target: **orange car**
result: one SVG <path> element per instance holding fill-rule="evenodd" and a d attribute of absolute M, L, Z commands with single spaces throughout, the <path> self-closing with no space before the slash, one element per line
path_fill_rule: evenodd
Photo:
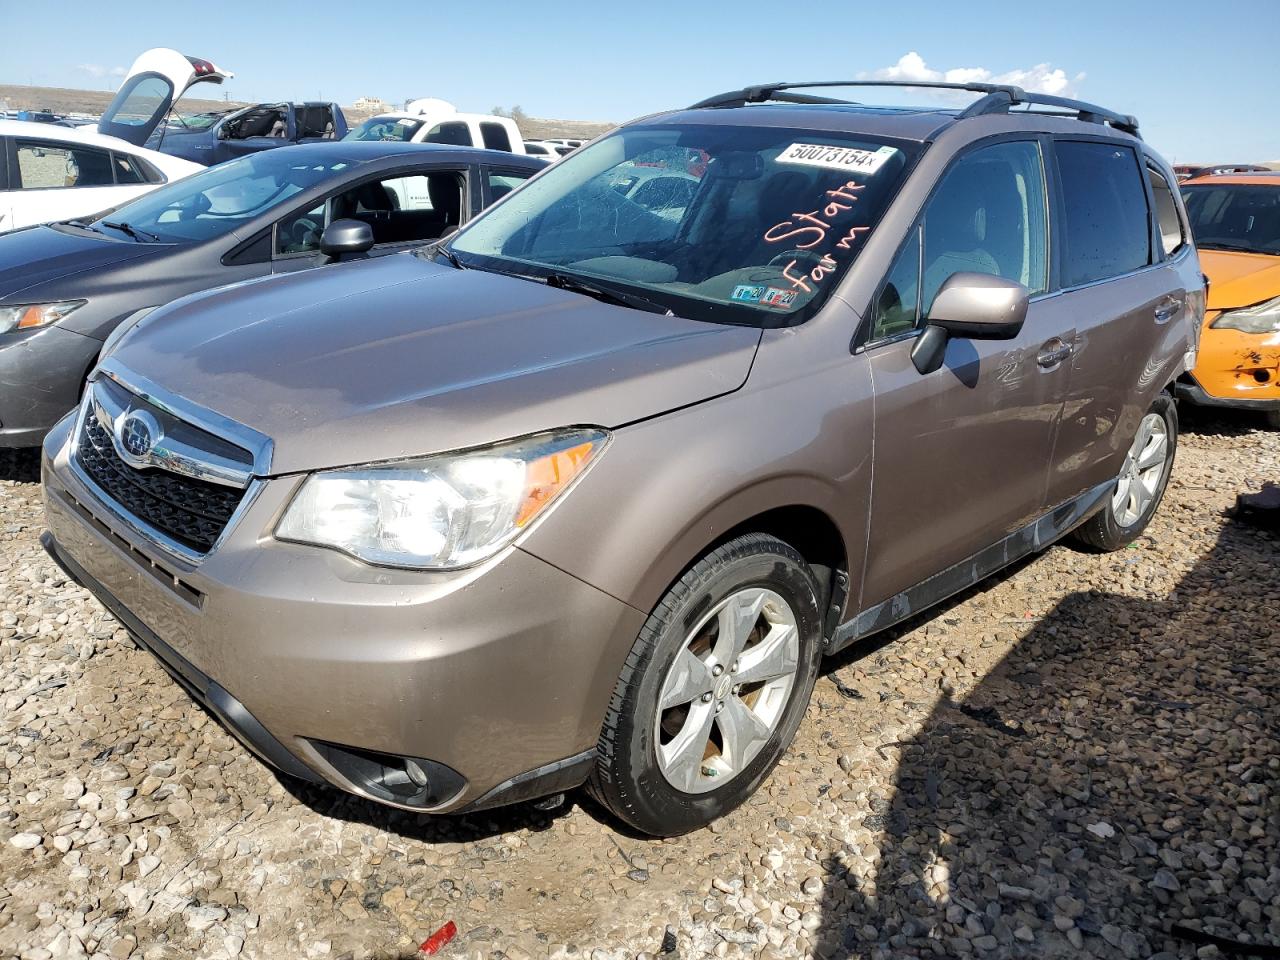
<path fill-rule="evenodd" d="M 1179 398 L 1200 405 L 1256 410 L 1266 414 L 1270 426 L 1280 428 L 1280 174 L 1251 173 L 1200 177 L 1183 182 L 1181 188 L 1201 262 L 1209 283 L 1207 304 L 1197 364 L 1177 385 Z"/>

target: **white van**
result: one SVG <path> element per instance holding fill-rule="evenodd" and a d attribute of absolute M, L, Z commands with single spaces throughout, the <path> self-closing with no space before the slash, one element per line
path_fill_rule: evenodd
<path fill-rule="evenodd" d="M 343 140 L 421 142 L 480 147 L 518 154 L 526 154 L 523 136 L 514 120 L 501 116 L 459 113 L 451 103 L 435 98 L 426 98 L 409 102 L 405 111 L 380 114 L 370 118 L 351 130 Z"/>

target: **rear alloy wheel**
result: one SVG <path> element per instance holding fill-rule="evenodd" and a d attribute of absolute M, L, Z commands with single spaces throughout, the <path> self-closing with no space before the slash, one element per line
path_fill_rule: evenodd
<path fill-rule="evenodd" d="M 1076 538 L 1086 544 L 1102 551 L 1117 550 L 1131 543 L 1145 529 L 1163 497 L 1171 471 L 1177 446 L 1178 423 L 1174 401 L 1162 394 L 1141 420 L 1116 482 L 1112 495 L 1097 514 L 1075 531 Z"/>
<path fill-rule="evenodd" d="M 594 796 L 631 827 L 653 835 L 674 836 L 703 826 L 737 807 L 755 791 L 788 747 L 802 718 L 817 675 L 822 646 L 817 581 L 799 553 L 779 539 L 750 533 L 725 544 L 699 560 L 662 599 L 643 627 L 618 679 L 601 734 L 596 769 L 588 786 Z"/>

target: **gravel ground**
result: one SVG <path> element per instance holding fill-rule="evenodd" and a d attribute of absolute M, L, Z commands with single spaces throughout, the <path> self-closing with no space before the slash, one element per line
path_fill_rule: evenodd
<path fill-rule="evenodd" d="M 1059 546 L 885 638 L 844 654 L 828 667 L 791 753 L 754 801 L 708 831 L 659 843 L 621 833 L 579 795 L 549 814 L 526 807 L 462 819 L 413 817 L 327 791 L 282 784 L 189 700 L 84 591 L 67 582 L 38 547 L 41 518 L 34 456 L 0 454 L 0 958 L 413 957 L 418 943 L 450 919 L 460 931 L 440 956 L 617 960 L 663 955 L 751 957 L 1028 956 L 1209 957 L 1247 943 L 1280 949 L 1280 575 L 1276 538 L 1226 517 L 1237 491 L 1280 477 L 1280 435 L 1252 430 L 1252 423 L 1196 416 L 1187 425 L 1169 493 L 1147 536 L 1120 553 L 1099 557 Z"/>

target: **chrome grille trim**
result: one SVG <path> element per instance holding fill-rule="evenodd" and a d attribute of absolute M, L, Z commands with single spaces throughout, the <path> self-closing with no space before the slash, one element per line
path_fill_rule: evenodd
<path fill-rule="evenodd" d="M 133 389 L 119 374 L 122 367 L 111 371 L 98 369 L 86 388 L 67 447 L 68 462 L 74 476 L 93 497 L 102 513 L 118 523 L 145 542 L 193 567 L 217 550 L 255 500 L 264 483 L 241 463 L 182 444 L 182 452 L 187 459 L 164 458 L 148 467 L 197 482 L 218 483 L 230 490 L 241 490 L 238 503 L 207 550 L 193 549 L 131 511 L 91 476 L 81 461 L 80 446 L 86 438 L 87 422 L 91 415 L 109 417 L 112 427 L 101 426 L 111 433 L 113 451 L 119 456 L 118 433 L 114 427 L 127 410 L 105 389 L 96 387 L 102 374 L 132 393 Z M 211 435 L 215 441 L 241 448 L 257 464 L 270 462 L 271 442 L 255 432 L 208 412 L 192 416 L 182 400 L 151 388 L 149 393 L 137 393 L 138 397 L 168 415 Z M 239 482 L 231 483 L 226 464 L 233 464 Z M 143 384 L 147 381 L 133 378 L 125 370 L 124 377 Z M 221 433 L 210 430 L 210 426 L 222 427 Z"/>

